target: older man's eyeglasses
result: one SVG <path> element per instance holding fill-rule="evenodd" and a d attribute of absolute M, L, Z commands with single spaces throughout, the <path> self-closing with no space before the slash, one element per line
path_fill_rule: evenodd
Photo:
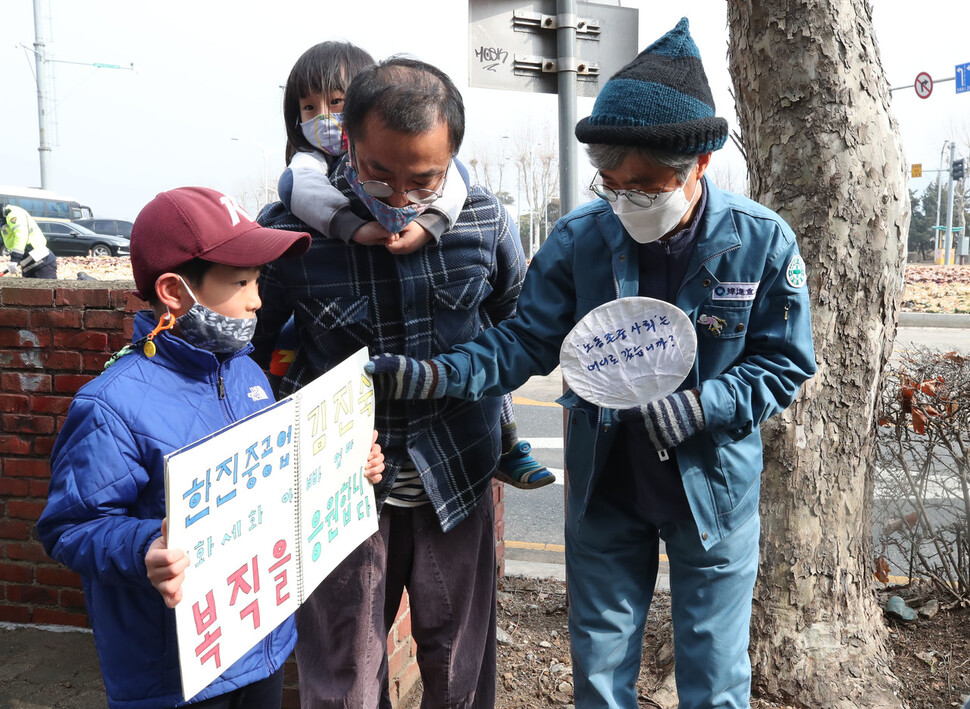
<path fill-rule="evenodd" d="M 597 196 L 611 203 L 616 202 L 620 196 L 625 196 L 629 201 L 635 205 L 643 207 L 650 207 L 655 201 L 664 191 L 669 181 L 657 192 L 653 193 L 649 193 L 639 190 L 616 190 L 596 181 L 601 175 L 597 172 L 588 188 L 592 192 Z"/>
<path fill-rule="evenodd" d="M 403 191 L 397 191 L 392 186 L 385 182 L 377 180 L 367 180 L 360 183 L 364 192 L 373 197 L 380 199 L 386 199 L 395 194 L 403 194 L 410 204 L 428 205 L 442 197 L 447 177 L 447 168 L 437 190 L 419 188 Z M 352 147 L 351 155 L 353 165 L 359 176 L 355 153 Z"/>

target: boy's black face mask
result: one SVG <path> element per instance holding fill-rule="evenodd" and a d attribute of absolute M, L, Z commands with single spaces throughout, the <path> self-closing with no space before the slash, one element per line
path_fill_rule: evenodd
<path fill-rule="evenodd" d="M 195 347 L 218 354 L 229 354 L 237 352 L 249 344 L 254 334 L 257 318 L 234 318 L 222 315 L 200 304 L 187 284 L 182 280 L 183 284 L 195 302 L 188 311 L 176 319 L 176 325 L 184 340 Z"/>

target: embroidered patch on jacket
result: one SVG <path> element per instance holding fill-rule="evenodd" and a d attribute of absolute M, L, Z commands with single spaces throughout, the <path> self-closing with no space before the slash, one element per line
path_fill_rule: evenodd
<path fill-rule="evenodd" d="M 755 299 L 760 283 L 758 282 L 749 283 L 739 282 L 722 282 L 713 287 L 712 300 L 720 300 L 751 301 Z"/>
<path fill-rule="evenodd" d="M 268 399 L 268 396 L 261 386 L 258 385 L 251 387 L 248 393 L 248 397 L 254 402 Z"/>
<path fill-rule="evenodd" d="M 790 261 L 786 270 L 786 279 L 790 286 L 794 288 L 801 288 L 806 284 L 807 276 L 804 261 L 800 255 L 796 255 Z"/>
<path fill-rule="evenodd" d="M 698 324 L 703 325 L 707 325 L 709 332 L 716 336 L 720 335 L 726 323 L 724 319 L 714 316 L 701 314 L 698 319 Z"/>

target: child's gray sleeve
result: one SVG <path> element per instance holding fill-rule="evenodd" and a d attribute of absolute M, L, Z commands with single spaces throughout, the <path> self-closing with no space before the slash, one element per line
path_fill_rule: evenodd
<path fill-rule="evenodd" d="M 327 173 L 327 166 L 324 160 L 306 152 L 299 152 L 293 157 L 287 170 L 290 174 L 288 179 L 285 172 L 280 181 L 280 198 L 293 214 L 312 228 L 326 236 L 349 243 L 356 229 L 365 223 L 350 210 L 348 199 L 330 183 Z M 288 200 L 283 192 L 288 191 Z"/>
<path fill-rule="evenodd" d="M 452 228 L 456 222 L 467 198 L 468 192 L 464 181 L 453 159 L 449 166 L 445 181 L 445 188 L 441 197 L 434 202 L 424 213 L 416 218 L 417 222 L 433 236 L 435 243 L 440 243 L 441 235 Z"/>

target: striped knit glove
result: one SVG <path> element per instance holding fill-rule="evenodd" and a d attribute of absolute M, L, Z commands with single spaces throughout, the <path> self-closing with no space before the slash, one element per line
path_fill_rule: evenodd
<path fill-rule="evenodd" d="M 384 400 L 390 399 L 421 400 L 442 398 L 445 394 L 445 383 L 443 368 L 434 360 L 419 360 L 398 355 L 380 354 L 371 357 L 370 361 L 365 364 L 365 371 L 374 376 L 375 390 L 378 398 Z"/>
<path fill-rule="evenodd" d="M 643 406 L 619 410 L 618 415 L 622 422 L 643 421 L 652 445 L 659 451 L 675 447 L 705 428 L 705 424 L 699 391 L 693 389 L 678 392 Z"/>

